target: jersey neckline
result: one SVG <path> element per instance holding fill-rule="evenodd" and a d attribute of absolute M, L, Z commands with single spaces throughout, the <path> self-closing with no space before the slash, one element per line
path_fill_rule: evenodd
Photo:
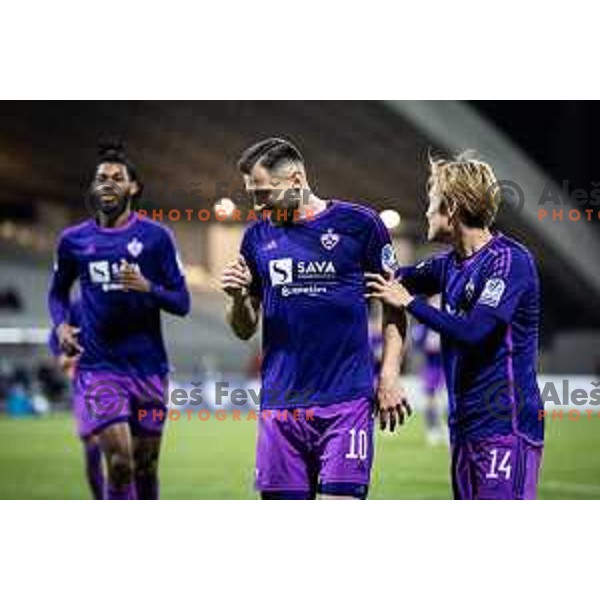
<path fill-rule="evenodd" d="M 128 219 L 124 224 L 119 227 L 103 227 L 99 225 L 95 218 L 92 221 L 94 228 L 98 231 L 103 233 L 114 234 L 118 234 L 123 232 L 131 228 L 138 220 L 138 215 L 136 211 L 132 211 Z"/>
<path fill-rule="evenodd" d="M 468 265 L 484 252 L 489 249 L 499 240 L 503 237 L 502 233 L 498 232 L 492 234 L 492 238 L 481 247 L 468 257 L 461 258 L 455 249 L 454 254 L 454 259 L 456 264 L 461 267 Z"/>

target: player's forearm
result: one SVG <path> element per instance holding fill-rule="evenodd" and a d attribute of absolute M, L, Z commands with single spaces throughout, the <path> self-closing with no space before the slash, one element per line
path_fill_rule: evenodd
<path fill-rule="evenodd" d="M 55 328 L 68 321 L 69 310 L 70 306 L 70 299 L 69 295 L 70 291 L 70 285 L 65 285 L 56 274 L 52 279 L 48 295 L 48 307 L 53 325 Z"/>
<path fill-rule="evenodd" d="M 407 325 L 407 320 L 405 311 L 399 311 L 384 305 L 383 310 L 383 343 L 382 360 L 380 376 L 386 379 L 396 379 L 399 374 L 403 356 L 404 340 L 406 335 Z"/>
<path fill-rule="evenodd" d="M 159 307 L 165 311 L 178 316 L 184 316 L 189 313 L 191 306 L 191 301 L 189 292 L 185 284 L 175 290 L 170 290 L 156 284 L 151 284 L 151 293 L 157 301 Z"/>
<path fill-rule="evenodd" d="M 257 308 L 254 305 L 250 296 L 233 299 L 229 301 L 226 310 L 226 315 L 228 323 L 236 336 L 242 340 L 246 340 L 253 336 L 258 326 L 259 317 Z"/>
<path fill-rule="evenodd" d="M 480 344 L 494 331 L 498 324 L 497 319 L 477 309 L 468 317 L 459 317 L 447 313 L 430 305 L 421 298 L 415 298 L 407 307 L 408 311 L 420 321 L 443 336 L 461 344 L 472 346 Z"/>

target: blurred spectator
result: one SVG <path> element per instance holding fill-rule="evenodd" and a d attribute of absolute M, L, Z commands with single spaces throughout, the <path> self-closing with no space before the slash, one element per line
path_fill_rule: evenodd
<path fill-rule="evenodd" d="M 34 413 L 33 407 L 31 399 L 27 393 L 26 388 L 20 383 L 15 382 L 10 388 L 7 401 L 7 409 L 8 415 L 14 418 L 20 418 L 33 415 Z"/>

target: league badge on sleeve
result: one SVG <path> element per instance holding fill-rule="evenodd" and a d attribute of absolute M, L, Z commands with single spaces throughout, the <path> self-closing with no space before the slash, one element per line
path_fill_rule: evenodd
<path fill-rule="evenodd" d="M 495 308 L 499 305 L 506 286 L 504 280 L 497 278 L 492 278 L 487 281 L 484 289 L 479 299 L 479 303 L 490 307 Z"/>
<path fill-rule="evenodd" d="M 394 271 L 399 267 L 397 260 L 395 252 L 393 245 L 388 243 L 382 247 L 381 254 L 381 265 L 384 270 L 389 270 Z"/>

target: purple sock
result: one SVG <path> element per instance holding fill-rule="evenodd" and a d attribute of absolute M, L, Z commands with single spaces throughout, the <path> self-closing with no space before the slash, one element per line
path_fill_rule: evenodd
<path fill-rule="evenodd" d="M 159 483 L 157 474 L 148 475 L 146 474 L 138 474 L 136 477 L 136 486 L 138 499 L 143 500 L 158 500 L 159 496 Z"/>
<path fill-rule="evenodd" d="M 101 449 L 98 444 L 85 442 L 85 459 L 86 477 L 94 499 L 99 500 L 103 499 L 104 485 L 104 480 Z"/>
<path fill-rule="evenodd" d="M 132 483 L 125 486 L 121 486 L 117 487 L 112 485 L 109 483 L 107 487 L 107 491 L 106 500 L 136 500 L 135 487 Z"/>

